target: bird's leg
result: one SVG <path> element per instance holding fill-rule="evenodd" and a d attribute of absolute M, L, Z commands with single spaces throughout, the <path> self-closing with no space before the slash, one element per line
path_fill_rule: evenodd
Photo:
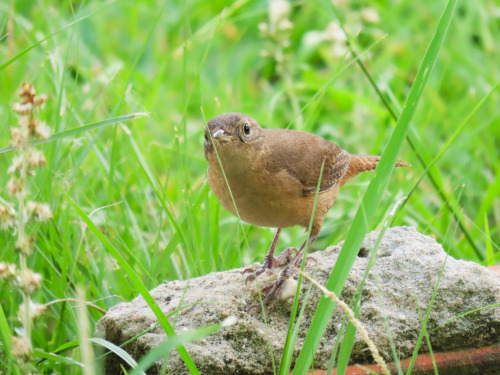
<path fill-rule="evenodd" d="M 271 269 L 286 264 L 289 260 L 292 253 L 297 250 L 291 248 L 287 248 L 281 255 L 276 258 L 275 255 L 275 249 L 281 232 L 281 228 L 278 229 L 263 263 L 259 268 L 255 269 L 255 274 L 253 269 L 251 266 L 243 271 L 243 274 L 250 273 L 250 275 L 246 277 L 246 282 L 254 280 L 256 276 L 260 275 L 268 269 Z"/>
<path fill-rule="evenodd" d="M 285 269 L 280 273 L 279 277 L 276 282 L 272 285 L 264 288 L 261 290 L 264 292 L 270 289 L 270 291 L 262 301 L 263 306 L 266 307 L 270 305 L 274 305 L 280 300 L 282 295 L 283 289 L 287 280 L 293 277 L 296 272 L 296 268 L 300 268 L 302 257 L 307 243 L 312 244 L 315 240 L 317 238 L 317 234 L 310 236 L 309 241 L 304 242 L 300 249 Z M 260 304 L 256 304 L 249 307 L 247 311 L 253 308 L 260 310 L 261 306 Z"/>

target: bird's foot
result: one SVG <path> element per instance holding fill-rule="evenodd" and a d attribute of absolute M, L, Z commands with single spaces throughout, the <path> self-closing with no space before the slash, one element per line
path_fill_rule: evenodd
<path fill-rule="evenodd" d="M 301 266 L 302 257 L 301 250 L 292 260 L 285 269 L 283 269 L 275 283 L 265 287 L 259 291 L 263 294 L 269 292 L 262 301 L 262 303 L 252 305 L 245 310 L 249 311 L 255 308 L 257 311 L 261 311 L 263 306 L 265 308 L 267 313 L 269 307 L 274 307 L 278 302 L 289 298 L 295 296 L 297 289 L 298 281 L 294 278 Z M 312 260 L 317 267 L 317 262 L 315 258 L 308 256 L 306 258 L 306 263 Z"/>
<path fill-rule="evenodd" d="M 260 267 L 255 269 L 252 267 L 245 269 L 241 274 L 250 273 L 247 277 L 245 282 L 252 281 L 258 276 L 263 273 L 267 270 L 270 270 L 274 268 L 282 266 L 288 263 L 293 255 L 297 253 L 297 249 L 293 248 L 288 248 L 280 254 L 277 258 L 273 256 L 266 256 L 264 262 Z"/>
<path fill-rule="evenodd" d="M 262 306 L 267 310 L 266 308 L 275 306 L 279 301 L 287 299 L 295 295 L 297 288 L 297 280 L 293 277 L 297 272 L 297 265 L 292 261 L 280 274 L 275 283 L 261 289 L 261 293 L 265 293 L 269 291 L 268 293 L 262 301 L 262 304 L 253 304 L 245 310 L 249 311 L 255 308 L 257 311 L 261 311 Z"/>
<path fill-rule="evenodd" d="M 310 261 L 314 262 L 314 264 L 315 268 L 318 264 L 317 260 L 313 257 L 312 256 L 308 256 L 306 257 L 306 261 L 305 265 L 307 266 L 308 265 Z M 297 266 L 300 267 L 300 264 Z"/>

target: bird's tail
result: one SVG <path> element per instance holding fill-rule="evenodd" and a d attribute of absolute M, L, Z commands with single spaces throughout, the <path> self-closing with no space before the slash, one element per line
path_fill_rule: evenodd
<path fill-rule="evenodd" d="M 375 170 L 380 160 L 380 156 L 364 155 L 351 155 L 351 160 L 348 169 L 342 179 L 340 185 L 342 186 L 348 181 L 360 173 L 366 171 L 371 171 Z M 402 160 L 397 160 L 394 167 L 409 167 L 412 165 Z"/>
<path fill-rule="evenodd" d="M 380 160 L 380 156 L 362 155 L 351 155 L 351 161 L 349 169 L 352 167 L 352 170 L 359 173 L 361 172 L 374 170 L 378 164 Z M 410 167 L 411 165 L 402 160 L 397 160 L 394 167 Z"/>

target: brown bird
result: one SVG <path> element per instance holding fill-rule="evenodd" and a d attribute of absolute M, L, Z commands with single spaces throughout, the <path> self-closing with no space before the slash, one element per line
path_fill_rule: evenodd
<path fill-rule="evenodd" d="M 325 215 L 333 204 L 339 189 L 348 181 L 361 172 L 375 170 L 380 157 L 352 155 L 337 145 L 318 136 L 309 133 L 284 129 L 264 129 L 250 116 L 240 113 L 225 113 L 210 120 L 205 130 L 205 153 L 208 163 L 208 182 L 214 194 L 224 207 L 244 221 L 257 226 L 278 228 L 277 232 L 262 266 L 255 271 L 255 275 L 259 275 L 266 270 L 287 263 L 295 249 L 289 248 L 275 259 L 275 247 L 282 228 L 298 225 L 308 228 L 311 220 L 317 187 L 319 182 L 319 192 L 309 243 L 313 243 L 319 234 Z M 264 305 L 274 304 L 280 299 L 282 290 L 286 280 L 294 274 L 292 265 L 299 265 L 307 240 L 277 280 L 264 300 Z M 398 160 L 396 167 L 410 166 Z M 246 280 L 255 278 L 253 273 Z M 319 181 L 323 165 L 321 183 Z M 251 268 L 244 272 L 254 272 Z"/>

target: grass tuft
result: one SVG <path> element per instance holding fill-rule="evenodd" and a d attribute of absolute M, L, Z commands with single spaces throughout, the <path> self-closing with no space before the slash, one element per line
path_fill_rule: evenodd
<path fill-rule="evenodd" d="M 452 257 L 489 264 L 500 263 L 500 115 L 499 70 L 500 52 L 493 41 L 500 39 L 493 2 L 459 2 L 454 20 L 433 69 L 417 71 L 446 2 L 402 2 L 390 7 L 378 2 L 354 3 L 317 0 L 289 3 L 283 17 L 275 17 L 268 2 L 192 0 L 180 3 L 158 0 L 148 2 L 96 1 L 56 3 L 7 0 L 0 4 L 0 206 L 7 204 L 8 167 L 14 154 L 8 143 L 17 120 L 11 110 L 22 82 L 29 81 L 50 99 L 37 117 L 52 127 L 53 135 L 33 148 L 44 153 L 47 163 L 31 178 L 32 196 L 51 207 L 53 217 L 43 225 L 36 224 L 37 237 L 27 266 L 43 276 L 41 287 L 32 296 L 46 311 L 32 323 L 33 365 L 40 373 L 80 373 L 83 360 L 77 340 L 82 328 L 74 302 L 87 305 L 88 332 L 93 332 L 104 310 L 142 294 L 170 334 L 175 317 L 164 317 L 146 292 L 164 281 L 190 278 L 261 261 L 273 237 L 273 229 L 252 227 L 239 221 L 220 206 L 206 183 L 206 163 L 203 153 L 203 129 L 207 118 L 229 111 L 247 112 L 265 127 L 302 129 L 319 135 L 356 154 L 378 154 L 386 147 L 388 151 L 368 191 L 379 190 L 371 203 L 361 203 L 372 174 L 360 175 L 341 190 L 312 249 L 323 249 L 346 238 L 352 253 L 345 250 L 333 274 L 339 291 L 359 241 L 367 230 L 381 227 L 397 196 L 408 196 L 393 220 L 394 225 L 410 225 L 444 243 Z M 14 374 L 20 374 L 10 338 L 22 329 L 16 315 L 23 299 L 10 285 L 0 280 L 0 368 Z M 14 230 L 0 228 L 0 263 L 18 264 Z M 297 247 L 305 240 L 302 228 L 286 228 L 277 247 Z M 294 364 L 292 339 L 283 364 L 274 356 L 276 373 Z M 391 174 L 390 162 L 396 154 L 414 166 Z M 313 354 L 300 354 L 300 369 L 308 369 Z M 400 143 L 411 121 L 408 135 L 413 148 Z M 95 368 L 102 368 L 103 355 L 94 355 Z M 77 297 L 79 285 L 84 286 L 84 301 Z M 311 332 L 321 338 L 316 319 Z M 424 62 L 436 52 L 433 43 Z M 90 339 L 92 352 L 101 347 Z M 400 114 L 395 130 L 393 113 Z M 421 102 L 413 117 L 415 100 Z M 180 346 L 187 363 L 190 357 Z M 324 311 L 320 319 L 330 318 Z"/>

